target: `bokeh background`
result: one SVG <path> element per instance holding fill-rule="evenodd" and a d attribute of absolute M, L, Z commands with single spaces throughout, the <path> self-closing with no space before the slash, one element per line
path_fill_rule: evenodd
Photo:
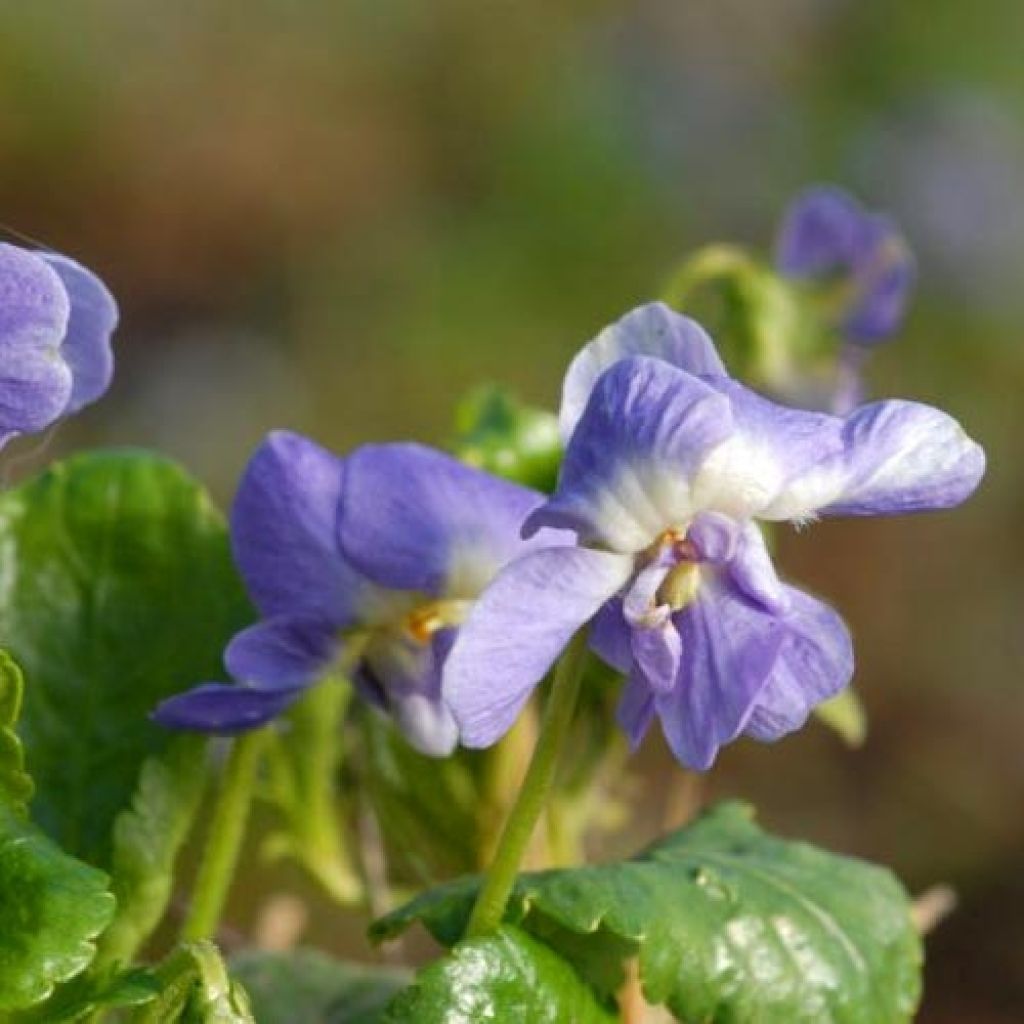
<path fill-rule="evenodd" d="M 499 381 L 534 403 L 554 405 L 566 360 L 600 326 L 658 292 L 668 268 L 691 248 L 719 239 L 768 248 L 779 212 L 795 189 L 813 181 L 838 181 L 900 220 L 920 261 L 921 283 L 904 336 L 873 361 L 873 391 L 931 401 L 955 413 L 988 448 L 991 470 L 978 496 L 964 511 L 909 520 L 827 523 L 780 543 L 784 569 L 841 607 L 858 641 L 858 684 L 871 714 L 870 740 L 854 753 L 819 725 L 771 749 L 744 742 L 727 750 L 707 784 L 708 794 L 750 797 L 772 828 L 891 863 L 915 892 L 941 882 L 956 887 L 961 905 L 929 940 L 928 990 L 921 1021 L 999 1024 L 1024 1021 L 1024 563 L 1024 336 L 1024 6 L 1017 0 L 718 0 L 714 3 L 432 0 L 175 0 L 12 0 L 0 3 L 0 219 L 6 227 L 76 256 L 101 271 L 123 304 L 118 376 L 109 398 L 46 440 L 19 448 L 2 469 L 9 481 L 64 452 L 95 443 L 157 446 L 183 461 L 226 502 L 245 459 L 265 431 L 279 425 L 305 431 L 339 451 L 366 439 L 448 439 L 454 403 L 474 382 Z M 660 803 L 676 772 L 655 743 L 643 755 L 634 841 L 656 831 Z M 316 942 L 358 950 L 362 923 L 317 925 Z"/>

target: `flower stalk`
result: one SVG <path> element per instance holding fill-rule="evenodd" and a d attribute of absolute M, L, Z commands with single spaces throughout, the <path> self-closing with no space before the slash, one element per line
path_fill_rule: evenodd
<path fill-rule="evenodd" d="M 187 943 L 213 938 L 220 921 L 240 854 L 255 787 L 257 773 L 269 735 L 269 730 L 261 729 L 247 733 L 234 741 L 225 768 L 197 878 L 195 883 L 191 905 L 182 928 L 181 939 Z"/>
<path fill-rule="evenodd" d="M 486 935 L 496 930 L 500 924 L 520 866 L 552 787 L 559 758 L 577 702 L 582 674 L 587 652 L 586 630 L 580 630 L 569 644 L 556 667 L 536 746 L 522 786 L 507 819 L 490 866 L 486 873 L 466 930 L 467 937 Z"/>

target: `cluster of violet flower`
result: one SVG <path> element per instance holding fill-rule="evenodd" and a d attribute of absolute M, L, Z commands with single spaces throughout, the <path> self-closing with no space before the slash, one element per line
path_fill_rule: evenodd
<path fill-rule="evenodd" d="M 701 325 L 657 302 L 630 311 L 584 346 L 567 368 L 559 417 L 565 455 L 556 489 L 550 497 L 479 470 L 433 448 L 411 443 L 365 445 L 341 459 L 296 433 L 274 432 L 257 449 L 240 484 L 230 523 L 235 559 L 262 620 L 233 638 L 224 660 L 234 683 L 208 682 L 163 703 L 154 714 L 166 726 L 232 734 L 266 724 L 332 672 L 349 676 L 362 697 L 390 714 L 414 748 L 443 757 L 457 746 L 486 747 L 501 739 L 573 636 L 586 629 L 591 649 L 624 677 L 617 719 L 635 747 L 657 718 L 675 757 L 692 769 L 707 770 L 721 747 L 742 735 L 770 742 L 800 727 L 815 706 L 845 688 L 854 670 L 851 638 L 840 616 L 822 601 L 778 578 L 759 523 L 805 524 L 823 516 L 889 515 L 949 508 L 970 496 L 985 471 L 984 453 L 950 416 L 929 406 L 902 400 L 878 401 L 831 413 L 779 405 L 732 378 Z M 908 252 L 894 226 L 834 189 L 801 195 L 784 219 L 777 250 L 777 269 L 791 278 L 840 281 L 844 300 L 836 328 L 851 346 L 872 346 L 898 327 L 915 272 Z"/>
<path fill-rule="evenodd" d="M 865 210 L 857 200 L 839 188 L 818 186 L 806 190 L 796 197 L 785 213 L 776 240 L 775 265 L 781 276 L 833 291 L 831 326 L 844 341 L 837 362 L 837 381 L 830 405 L 836 414 L 847 414 L 864 399 L 863 370 L 867 356 L 873 348 L 890 339 L 901 327 L 916 276 L 915 260 L 897 225 L 887 215 Z"/>

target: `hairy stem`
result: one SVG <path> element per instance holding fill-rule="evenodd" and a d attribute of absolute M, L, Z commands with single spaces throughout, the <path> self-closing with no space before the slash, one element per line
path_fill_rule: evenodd
<path fill-rule="evenodd" d="M 556 667 L 536 746 L 521 788 L 508 817 L 467 926 L 467 938 L 492 933 L 500 924 L 522 860 L 551 790 L 560 753 L 575 709 L 587 648 L 585 631 L 581 630 L 573 637 Z"/>
<path fill-rule="evenodd" d="M 219 924 L 242 846 L 258 769 L 269 733 L 265 728 L 247 733 L 233 742 L 215 805 L 198 875 L 195 882 L 191 904 L 180 935 L 183 941 L 192 942 L 213 938 Z"/>

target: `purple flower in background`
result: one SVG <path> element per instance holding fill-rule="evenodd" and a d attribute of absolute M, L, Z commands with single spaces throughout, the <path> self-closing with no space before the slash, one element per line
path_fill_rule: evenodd
<path fill-rule="evenodd" d="M 847 341 L 867 347 L 884 341 L 900 327 L 916 273 L 912 255 L 896 225 L 886 216 L 865 210 L 851 195 L 835 187 L 814 187 L 798 195 L 784 215 L 776 245 L 776 267 L 784 276 L 821 282 L 834 281 L 842 291 L 836 325 Z"/>
<path fill-rule="evenodd" d="M 721 747 L 742 733 L 770 742 L 802 725 L 813 706 L 845 687 L 854 668 L 850 638 L 840 618 L 826 604 L 778 580 L 756 520 L 806 522 L 820 515 L 880 515 L 944 508 L 960 503 L 974 490 L 984 471 L 984 453 L 947 414 L 904 400 L 870 403 L 845 418 L 776 405 L 726 376 L 710 339 L 695 322 L 655 303 L 633 311 L 584 348 L 571 365 L 564 384 L 561 423 L 567 446 L 558 489 L 525 523 L 526 536 L 543 527 L 572 530 L 580 545 L 537 551 L 508 565 L 476 602 L 461 630 L 444 669 L 443 691 L 466 746 L 488 746 L 501 736 L 573 634 L 589 622 L 592 648 L 627 677 L 618 717 L 635 746 L 657 715 L 674 754 L 693 769 L 707 769 Z"/>
<path fill-rule="evenodd" d="M 119 319 L 115 301 L 101 281 L 78 263 L 59 255 L 0 243 L 0 446 L 15 435 L 36 433 L 100 397 L 109 385 L 114 370 L 110 338 Z"/>
<path fill-rule="evenodd" d="M 225 664 L 237 684 L 208 683 L 161 703 L 154 717 L 166 726 L 223 733 L 243 731 L 267 723 L 338 665 L 343 665 L 362 695 L 391 714 L 413 747 L 432 755 L 448 754 L 458 739 L 455 722 L 440 699 L 440 671 L 459 626 L 482 589 L 509 559 L 559 540 L 551 535 L 527 543 L 520 538 L 520 523 L 543 500 L 541 495 L 469 467 L 440 452 L 415 444 L 370 445 L 342 460 L 299 435 L 275 431 L 257 450 L 244 474 L 232 513 L 231 533 L 235 558 L 262 621 L 236 635 L 226 650 Z"/>

